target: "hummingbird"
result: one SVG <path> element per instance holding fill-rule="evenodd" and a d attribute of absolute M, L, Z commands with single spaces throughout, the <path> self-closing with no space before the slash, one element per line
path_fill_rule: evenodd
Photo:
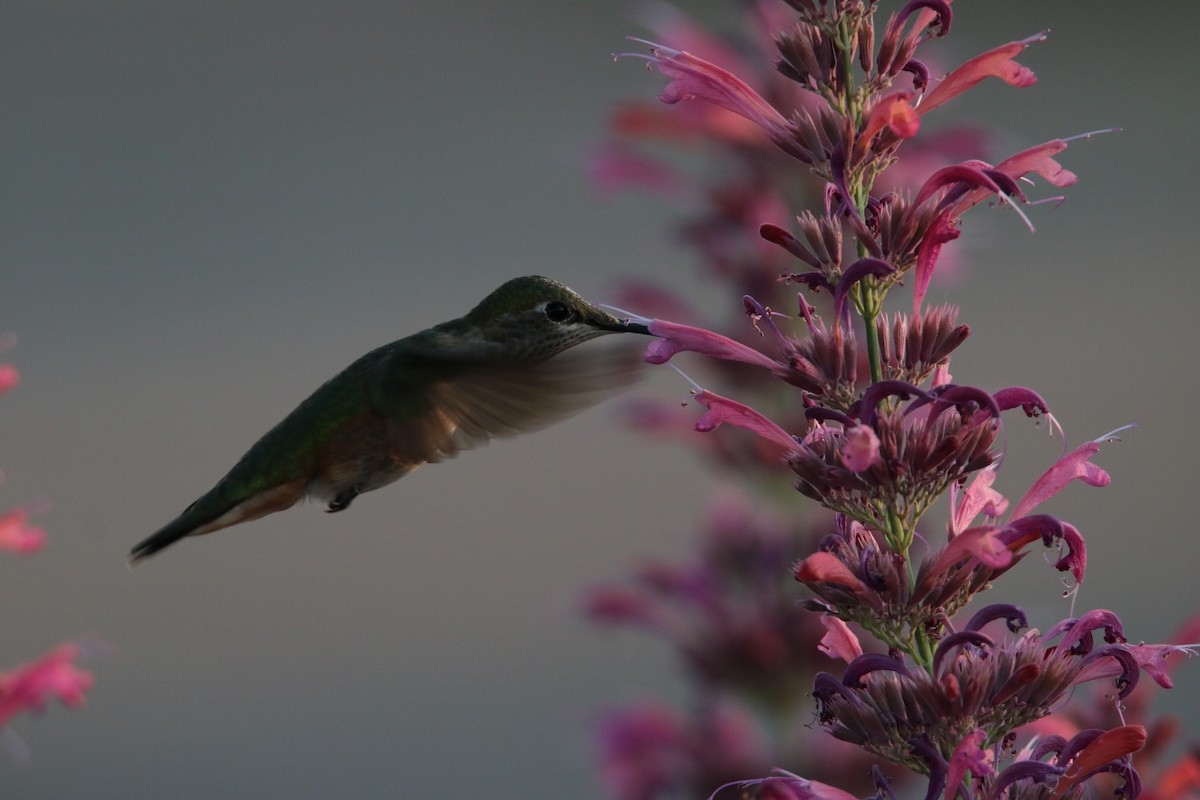
<path fill-rule="evenodd" d="M 589 348 L 568 352 L 577 345 L 603 335 L 620 332 L 650 333 L 645 324 L 614 316 L 589 303 L 569 288 L 543 276 L 510 279 L 463 316 L 369 351 L 325 383 L 255 443 L 220 481 L 169 523 L 131 549 L 130 562 L 135 564 L 185 537 L 201 535 L 290 508 L 305 497 L 326 502 L 326 512 L 344 511 L 359 494 L 387 486 L 420 466 L 454 456 L 458 451 L 501 437 L 537 429 L 570 415 L 631 382 L 636 364 L 631 351 Z"/>

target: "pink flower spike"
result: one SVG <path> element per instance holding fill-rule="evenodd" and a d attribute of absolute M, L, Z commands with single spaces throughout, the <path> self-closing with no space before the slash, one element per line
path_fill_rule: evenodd
<path fill-rule="evenodd" d="M 1033 485 L 1018 502 L 1009 520 L 1016 520 L 1029 515 L 1034 508 L 1054 496 L 1073 480 L 1078 479 L 1091 486 L 1098 487 L 1106 486 L 1111 479 L 1107 472 L 1090 462 L 1090 458 L 1097 454 L 1102 443 L 1113 441 L 1115 431 L 1094 441 L 1086 442 L 1056 461 Z"/>
<path fill-rule="evenodd" d="M 857 637 L 844 621 L 826 613 L 820 618 L 827 632 L 817 645 L 820 651 L 832 658 L 840 658 L 848 664 L 864 653 Z"/>
<path fill-rule="evenodd" d="M 874 465 L 880 463 L 880 441 L 872 428 L 866 425 L 856 425 L 846 429 L 846 440 L 842 453 L 843 462 L 847 468 L 856 473 L 862 473 Z"/>
<path fill-rule="evenodd" d="M 17 368 L 10 364 L 0 364 L 0 394 L 4 394 L 12 389 L 19 383 L 20 377 Z"/>
<path fill-rule="evenodd" d="M 8 550 L 17 554 L 26 555 L 38 552 L 44 547 L 46 540 L 46 532 L 40 528 L 28 525 L 27 522 L 32 513 L 27 507 L 17 507 L 0 516 L 0 550 Z"/>
<path fill-rule="evenodd" d="M 696 431 L 705 432 L 714 430 L 724 422 L 750 431 L 788 451 L 797 450 L 799 446 L 793 437 L 769 419 L 745 405 L 705 390 L 696 395 L 696 400 L 708 408 L 695 425 Z"/>
<path fill-rule="evenodd" d="M 782 114 L 744 82 L 722 68 L 688 53 L 634 37 L 629 37 L 634 41 L 640 42 L 652 48 L 649 56 L 629 53 L 620 55 L 644 58 L 672 80 L 659 97 L 664 103 L 673 104 L 683 100 L 703 99 L 752 121 L 774 136 L 786 134 L 789 125 Z"/>
<path fill-rule="evenodd" d="M 952 72 L 927 94 L 919 106 L 919 113 L 924 114 L 973 87 L 988 77 L 996 77 L 1015 87 L 1024 88 L 1036 83 L 1037 78 L 1032 71 L 1012 60 L 1018 54 L 1031 44 L 1045 41 L 1047 34 L 1042 32 L 1022 40 L 1003 45 L 969 60 Z"/>
<path fill-rule="evenodd" d="M 72 643 L 64 643 L 40 659 L 0 675 L 0 729 L 18 713 L 29 711 L 41 711 L 49 700 L 56 697 L 66 706 L 74 708 L 83 704 L 86 692 L 91 689 L 94 680 L 91 673 L 78 669 L 73 662 L 80 656 L 80 648 Z"/>
<path fill-rule="evenodd" d="M 657 364 L 665 363 L 675 354 L 685 351 L 696 352 L 713 357 L 742 362 L 775 370 L 781 367 L 779 363 L 754 349 L 719 334 L 704 329 L 656 319 L 648 325 L 651 334 L 660 338 L 647 348 L 645 359 L 648 363 Z"/>

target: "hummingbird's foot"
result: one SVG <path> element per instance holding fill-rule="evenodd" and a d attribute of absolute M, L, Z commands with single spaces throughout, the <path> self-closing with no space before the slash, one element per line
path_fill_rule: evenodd
<path fill-rule="evenodd" d="M 354 487 L 350 487 L 340 492 L 329 502 L 325 511 L 328 513 L 333 513 L 345 510 L 358 495 L 359 491 Z"/>

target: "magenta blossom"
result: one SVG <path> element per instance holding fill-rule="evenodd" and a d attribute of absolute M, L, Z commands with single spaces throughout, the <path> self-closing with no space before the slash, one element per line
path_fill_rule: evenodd
<path fill-rule="evenodd" d="M 76 667 L 74 663 L 81 655 L 80 647 L 72 643 L 64 643 L 40 659 L 16 668 L 8 673 L 0 673 L 0 729 L 18 714 L 26 711 L 41 712 L 49 700 L 57 698 L 66 706 L 74 708 L 83 704 L 86 692 L 91 689 L 93 682 L 92 674 Z"/>
<path fill-rule="evenodd" d="M 23 555 L 31 554 L 39 551 L 44 547 L 46 540 L 46 534 L 44 530 L 38 527 L 27 524 L 29 518 L 34 512 L 26 507 L 17 507 L 0 516 L 0 550 L 6 550 Z"/>
<path fill-rule="evenodd" d="M 789 125 L 783 115 L 745 83 L 729 72 L 687 52 L 631 37 L 651 48 L 650 55 L 627 53 L 621 55 L 646 59 L 672 80 L 659 97 L 666 104 L 701 99 L 739 115 L 761 126 L 773 140 L 786 140 L 789 135 Z"/>

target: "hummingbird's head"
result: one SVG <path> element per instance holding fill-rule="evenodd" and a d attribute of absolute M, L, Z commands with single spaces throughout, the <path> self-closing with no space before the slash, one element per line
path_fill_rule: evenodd
<path fill-rule="evenodd" d="M 621 332 L 650 333 L 644 324 L 620 319 L 589 303 L 565 285 L 541 276 L 527 276 L 510 280 L 494 291 L 469 312 L 466 318 L 485 338 L 504 345 L 516 358 L 534 360 L 547 358 L 584 341 L 609 333 Z"/>

